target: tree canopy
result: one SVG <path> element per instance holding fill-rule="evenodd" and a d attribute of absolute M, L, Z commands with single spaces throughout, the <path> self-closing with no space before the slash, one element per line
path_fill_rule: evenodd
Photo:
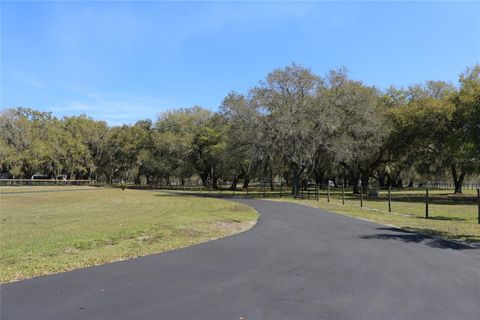
<path fill-rule="evenodd" d="M 119 179 L 138 184 L 155 185 L 196 181 L 216 187 L 219 182 L 229 181 L 233 190 L 241 180 L 242 187 L 247 187 L 251 181 L 268 181 L 281 180 L 298 190 L 310 182 L 325 183 L 329 180 L 339 183 L 350 183 L 358 193 L 360 184 L 366 190 L 371 183 L 386 186 L 401 187 L 408 184 L 437 180 L 449 176 L 455 187 L 455 192 L 462 192 L 462 184 L 469 175 L 478 175 L 480 171 L 480 65 L 468 68 L 461 74 L 457 85 L 439 81 L 429 81 L 404 88 L 391 87 L 383 91 L 350 78 L 346 69 L 332 70 L 324 76 L 315 75 L 310 69 L 294 63 L 283 68 L 273 70 L 256 86 L 244 93 L 228 92 L 217 113 L 198 106 L 160 113 L 158 119 L 138 121 L 134 124 L 113 127 L 84 115 L 58 118 L 51 113 L 25 108 L 4 109 L 0 115 L 0 168 L 3 176 L 7 175 L 13 178 L 29 178 L 34 174 L 52 176 L 67 175 L 69 179 L 93 179 L 110 183 Z"/>

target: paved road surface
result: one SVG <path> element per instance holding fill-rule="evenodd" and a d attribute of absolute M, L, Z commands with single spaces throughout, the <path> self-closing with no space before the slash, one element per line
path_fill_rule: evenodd
<path fill-rule="evenodd" d="M 57 319 L 61 320 L 88 319 L 193 319 L 197 320 L 216 319 L 286 319 L 290 320 L 311 319 L 473 319 L 480 320 L 480 250 L 422 236 L 367 222 L 325 212 L 295 204 L 246 199 L 237 201 L 254 206 L 261 214 L 260 222 L 251 230 L 242 234 L 176 251 L 9 284 L 1 286 L 1 320 Z"/>

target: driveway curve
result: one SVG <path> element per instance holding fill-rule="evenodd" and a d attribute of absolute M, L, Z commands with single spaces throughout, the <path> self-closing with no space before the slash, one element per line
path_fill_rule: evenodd
<path fill-rule="evenodd" d="M 1 320 L 73 319 L 196 319 L 276 319 L 300 320 L 305 319 L 480 319 L 480 250 L 473 248 L 319 210 L 297 204 L 249 199 L 234 199 L 256 209 L 261 215 L 259 222 L 248 232 L 179 250 L 7 284 L 1 286 Z"/>

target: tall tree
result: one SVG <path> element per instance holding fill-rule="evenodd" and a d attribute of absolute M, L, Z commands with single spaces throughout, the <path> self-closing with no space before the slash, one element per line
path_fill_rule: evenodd
<path fill-rule="evenodd" d="M 303 176 L 315 153 L 315 147 L 311 142 L 314 129 L 314 125 L 311 120 L 311 113 L 314 103 L 314 97 L 322 80 L 308 69 L 296 64 L 293 64 L 282 69 L 277 69 L 270 73 L 260 86 L 253 89 L 252 95 L 258 107 L 265 113 L 263 123 L 267 137 L 271 141 L 276 153 L 281 155 L 291 173 L 295 192 L 299 192 Z"/>
<path fill-rule="evenodd" d="M 231 92 L 225 97 L 220 108 L 221 113 L 226 123 L 226 134 L 225 138 L 227 143 L 225 155 L 225 159 L 232 181 L 232 189 L 236 190 L 238 179 L 243 178 L 243 188 L 248 187 L 249 183 L 252 178 L 253 174 L 257 171 L 262 159 L 261 149 L 260 145 L 261 141 L 260 114 L 251 100 L 244 96 L 235 92 Z"/>
<path fill-rule="evenodd" d="M 480 66 L 478 65 L 464 73 L 460 76 L 460 90 L 451 97 L 451 101 L 455 107 L 445 133 L 448 138 L 445 144 L 445 150 L 444 155 L 445 161 L 450 168 L 455 187 L 455 193 L 462 193 L 462 188 L 465 177 L 470 174 L 480 171 L 480 154 L 479 150 L 480 130 Z"/>

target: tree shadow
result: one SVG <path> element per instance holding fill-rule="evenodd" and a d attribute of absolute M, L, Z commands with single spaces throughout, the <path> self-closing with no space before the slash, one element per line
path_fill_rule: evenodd
<path fill-rule="evenodd" d="M 170 197 L 174 196 L 185 197 L 197 197 L 210 198 L 225 199 L 246 198 L 253 198 L 253 196 L 235 195 L 224 193 L 225 194 L 214 193 L 208 194 L 210 193 L 200 192 L 183 192 L 179 191 L 161 190 L 155 190 L 163 193 L 159 194 L 155 194 L 155 196 L 160 197 Z"/>
<path fill-rule="evenodd" d="M 480 246 L 472 245 L 452 241 L 433 237 L 434 236 L 445 236 L 446 233 L 428 229 L 420 229 L 412 228 L 412 231 L 389 227 L 381 227 L 376 229 L 379 230 L 389 231 L 389 233 L 381 233 L 373 235 L 363 236 L 359 237 L 362 239 L 396 240 L 408 243 L 422 243 L 428 246 L 441 249 L 464 250 L 470 249 L 471 250 L 479 250 Z M 464 237 L 469 241 L 468 240 L 468 236 Z M 480 245 L 477 241 L 476 244 Z"/>
<path fill-rule="evenodd" d="M 220 198 L 227 198 L 231 199 L 240 198 L 268 199 L 276 198 L 281 199 L 279 198 L 291 199 L 294 197 L 290 194 L 282 193 L 284 194 L 269 192 L 265 193 L 261 192 L 250 192 L 248 193 L 235 191 L 234 193 L 230 190 L 225 190 L 220 193 L 217 189 L 213 192 L 209 193 L 208 191 L 201 192 L 185 191 L 178 190 L 152 189 L 152 191 L 158 191 L 164 193 L 155 195 L 160 197 L 175 196 L 193 196 L 197 197 Z M 315 198 L 311 198 L 312 201 Z"/>
<path fill-rule="evenodd" d="M 463 218 L 453 217 L 437 216 L 433 216 L 428 218 L 430 220 L 437 220 L 454 221 L 465 221 L 467 220 Z M 420 217 L 418 218 L 425 219 L 424 217 Z"/>

